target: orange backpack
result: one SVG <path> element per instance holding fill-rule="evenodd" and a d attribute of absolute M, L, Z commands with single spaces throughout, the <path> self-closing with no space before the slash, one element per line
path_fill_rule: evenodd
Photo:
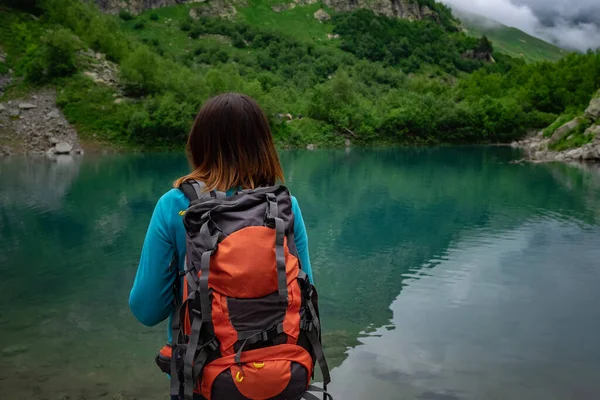
<path fill-rule="evenodd" d="M 172 320 L 173 343 L 163 347 L 156 360 L 163 371 L 171 376 L 171 395 L 183 396 L 185 400 L 201 398 L 221 400 L 269 399 L 294 400 L 318 398 L 311 391 L 323 392 L 323 399 L 332 399 L 326 390 L 331 378 L 322 348 L 317 292 L 301 269 L 294 239 L 294 220 L 290 194 L 285 187 L 279 186 L 240 191 L 229 197 L 219 192 L 205 192 L 203 183 L 189 180 L 180 187 L 191 202 L 184 215 L 184 223 L 187 235 L 185 270 L 179 273 L 183 276 L 183 302 L 178 302 L 179 311 Z M 318 388 L 310 384 L 317 361 L 322 372 L 324 388 Z"/>

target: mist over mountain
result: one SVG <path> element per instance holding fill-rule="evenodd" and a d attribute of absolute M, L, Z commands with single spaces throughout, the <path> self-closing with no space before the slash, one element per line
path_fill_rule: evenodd
<path fill-rule="evenodd" d="M 493 19 L 506 25 L 518 28 L 533 36 L 552 42 L 564 48 L 585 51 L 589 49 L 596 49 L 600 47 L 600 1 L 595 0 L 449 0 L 441 0 L 446 4 L 457 10 L 461 9 Z"/>

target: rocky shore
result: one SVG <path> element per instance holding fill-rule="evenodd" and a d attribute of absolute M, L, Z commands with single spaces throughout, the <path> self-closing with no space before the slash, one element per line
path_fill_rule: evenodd
<path fill-rule="evenodd" d="M 600 162 L 600 90 L 591 101 L 584 114 L 560 126 L 549 135 L 547 130 L 541 131 L 534 135 L 520 141 L 512 143 L 512 147 L 524 149 L 527 159 L 536 162 L 568 161 L 573 162 Z M 557 151 L 557 145 L 561 143 L 569 143 L 582 144 L 563 149 Z"/>
<path fill-rule="evenodd" d="M 26 97 L 0 103 L 0 156 L 15 154 L 46 154 L 51 156 L 62 154 L 79 154 L 83 153 L 76 131 L 68 122 L 56 105 L 56 94 L 54 89 L 46 89 Z"/>

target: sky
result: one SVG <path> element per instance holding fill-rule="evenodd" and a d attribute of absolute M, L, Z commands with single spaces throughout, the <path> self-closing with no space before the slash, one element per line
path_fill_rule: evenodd
<path fill-rule="evenodd" d="M 596 49 L 600 47 L 600 0 L 440 0 L 444 3 L 454 8 L 459 8 L 488 17 L 508 26 L 515 27 L 529 34 L 551 42 L 565 48 L 585 51 L 590 48 Z"/>

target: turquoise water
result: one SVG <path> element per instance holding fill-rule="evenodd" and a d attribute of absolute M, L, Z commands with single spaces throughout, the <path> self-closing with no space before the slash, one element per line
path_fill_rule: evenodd
<path fill-rule="evenodd" d="M 325 342 L 334 380 L 331 389 L 337 400 L 382 399 L 600 399 L 600 169 L 555 165 L 522 165 L 509 162 L 519 156 L 508 148 L 446 148 L 442 149 L 299 151 L 281 152 L 289 187 L 299 200 L 308 228 L 312 261 L 321 303 Z M 167 399 L 167 381 L 152 361 L 165 339 L 166 324 L 146 329 L 131 317 L 127 301 L 144 235 L 154 204 L 175 178 L 186 172 L 186 160 L 179 154 L 93 156 L 56 160 L 12 158 L 0 160 L 0 397 L 4 399 Z"/>

